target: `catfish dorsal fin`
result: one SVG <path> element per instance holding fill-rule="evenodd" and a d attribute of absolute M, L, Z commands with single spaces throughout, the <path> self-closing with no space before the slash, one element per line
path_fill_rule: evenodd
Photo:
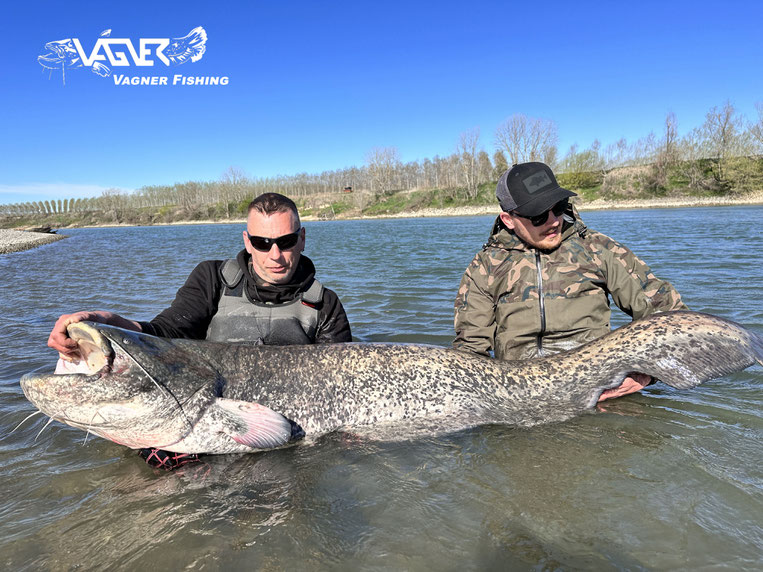
<path fill-rule="evenodd" d="M 238 443 L 257 449 L 270 449 L 282 446 L 288 443 L 292 436 L 292 423 L 282 415 L 265 406 L 256 403 L 222 398 L 218 398 L 215 403 L 221 414 L 227 419 L 226 432 Z"/>

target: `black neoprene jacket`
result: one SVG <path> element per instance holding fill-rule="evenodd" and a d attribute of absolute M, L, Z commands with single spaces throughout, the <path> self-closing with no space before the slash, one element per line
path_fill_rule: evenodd
<path fill-rule="evenodd" d="M 220 272 L 225 260 L 210 260 L 199 263 L 178 291 L 170 307 L 164 310 L 149 322 L 140 322 L 145 333 L 162 337 L 194 339 L 204 339 L 210 322 L 217 310 L 218 301 L 224 288 Z M 250 300 L 277 304 L 291 301 L 309 288 L 315 277 L 315 267 L 310 259 L 302 255 L 292 280 L 284 285 L 267 286 L 257 285 L 249 270 L 250 255 L 244 249 L 237 255 L 237 261 L 244 271 L 247 293 Z M 314 343 L 336 343 L 352 341 L 350 325 L 343 307 L 336 293 L 324 287 L 322 303 L 319 308 L 319 318 Z"/>

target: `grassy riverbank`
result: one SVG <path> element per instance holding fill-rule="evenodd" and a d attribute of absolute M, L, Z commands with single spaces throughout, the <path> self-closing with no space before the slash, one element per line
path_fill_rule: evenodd
<path fill-rule="evenodd" d="M 296 199 L 303 221 L 453 216 L 498 215 L 499 208 L 494 195 L 496 183 L 487 183 L 481 186 L 476 196 L 470 199 L 457 198 L 456 194 L 445 190 L 407 191 L 379 194 L 363 191 L 351 193 L 326 193 Z M 243 222 L 245 209 L 225 217 L 216 208 L 200 209 L 189 212 L 179 207 L 175 209 L 156 209 L 146 208 L 120 213 L 97 211 L 40 215 L 0 216 L 0 228 L 13 229 L 27 229 L 35 227 L 49 227 L 54 229 L 108 226 L 130 226 Z M 577 189 L 578 197 L 574 199 L 579 210 L 602 210 L 763 204 L 763 190 L 722 194 L 715 193 L 697 194 L 675 193 L 669 196 L 605 196 L 591 189 Z"/>
<path fill-rule="evenodd" d="M 598 199 L 591 201 L 578 201 L 579 211 L 601 210 L 667 208 L 747 205 L 763 204 L 763 190 L 733 197 L 664 197 L 624 200 L 614 200 Z M 348 211 L 336 215 L 331 220 L 436 217 L 463 216 L 495 216 L 500 212 L 497 204 L 484 205 L 429 207 L 370 215 Z M 4 254 L 26 250 L 62 239 L 65 235 L 14 229 L 0 228 L 0 254 Z M 188 224 L 245 223 L 244 217 L 225 219 L 185 220 L 166 222 L 147 223 L 157 225 L 184 225 Z M 137 226 L 133 222 L 108 222 L 83 224 L 71 223 L 64 228 L 106 227 L 121 226 Z M 328 220 L 330 218 L 303 211 L 302 220 L 307 221 Z"/>
<path fill-rule="evenodd" d="M 27 202 L 0 206 L 0 228 L 75 227 L 110 225 L 144 225 L 233 221 L 242 219 L 252 198 L 264 192 L 280 192 L 294 199 L 305 220 L 357 219 L 379 217 L 415 217 L 497 213 L 495 194 L 496 181 L 489 179 L 502 170 L 489 163 L 465 176 L 461 157 L 455 156 L 445 161 L 399 165 L 393 169 L 395 176 L 368 178 L 368 169 L 349 170 L 341 175 L 332 172 L 271 179 L 249 179 L 232 171 L 219 181 L 192 181 L 166 186 L 147 186 L 130 193 L 108 190 L 98 197 Z M 659 153 L 653 163 L 623 165 L 606 169 L 588 163 L 571 168 L 568 160 L 557 175 L 560 185 L 578 193 L 577 206 L 582 210 L 591 209 L 630 208 L 763 203 L 763 154 L 686 160 Z"/>
<path fill-rule="evenodd" d="M 758 191 L 735 196 L 694 196 L 672 197 L 637 198 L 625 200 L 616 200 L 599 198 L 594 200 L 575 199 L 579 211 L 642 209 L 748 205 L 763 204 L 763 191 Z M 393 209 L 377 214 L 356 214 L 351 211 L 343 212 L 332 218 L 341 219 L 409 218 L 425 217 L 497 215 L 501 210 L 494 199 L 491 204 L 432 207 L 428 207 L 413 209 Z M 325 217 L 308 212 L 301 217 L 305 220 L 319 220 L 332 217 Z"/>

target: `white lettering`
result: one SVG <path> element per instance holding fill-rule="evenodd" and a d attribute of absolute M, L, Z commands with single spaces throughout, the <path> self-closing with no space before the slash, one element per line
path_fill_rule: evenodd
<path fill-rule="evenodd" d="M 199 85 L 229 85 L 229 76 L 184 76 L 180 74 L 173 75 L 173 85 L 186 85 L 190 86 Z"/>
<path fill-rule="evenodd" d="M 117 74 L 112 75 L 115 85 L 161 85 L 165 86 L 168 85 L 168 77 L 164 76 L 131 76 L 133 77 Z"/>
<path fill-rule="evenodd" d="M 229 84 L 229 76 L 185 76 L 177 74 L 172 77 L 172 85 L 203 86 L 209 85 L 212 86 Z M 159 85 L 165 86 L 169 84 L 169 76 L 128 76 L 120 74 L 114 74 L 112 77 L 115 85 L 150 85 L 154 86 Z"/>
<path fill-rule="evenodd" d="M 78 38 L 71 39 L 85 67 L 91 67 L 95 61 L 104 61 L 108 60 L 111 65 L 117 67 L 123 67 L 131 65 L 130 60 L 127 56 L 128 51 L 135 66 L 145 67 L 154 66 L 154 60 L 146 58 L 152 54 L 148 46 L 157 46 L 155 54 L 166 66 L 170 66 L 171 62 L 163 53 L 164 49 L 170 44 L 170 38 L 141 38 L 139 42 L 139 49 L 137 53 L 131 40 L 127 38 L 98 38 L 88 58 Z M 124 47 L 124 49 L 112 49 L 112 46 L 118 47 Z M 100 53 L 103 48 L 105 55 Z"/>
<path fill-rule="evenodd" d="M 94 50 L 98 50 L 101 44 L 106 52 L 106 55 L 111 65 L 117 67 L 125 67 L 130 65 L 130 63 L 126 56 L 124 51 L 120 50 L 115 53 L 111 48 L 111 45 L 115 43 L 109 39 L 102 39 L 104 38 L 98 40 L 94 49 Z M 130 41 L 130 49 L 134 51 Z M 117 41 L 116 46 L 121 45 Z"/>
<path fill-rule="evenodd" d="M 105 61 L 106 57 L 102 55 L 98 54 L 99 40 L 91 53 L 91 57 L 89 58 L 86 56 L 80 42 L 78 38 L 73 38 L 72 40 L 79 55 L 82 60 L 84 66 L 91 67 L 95 60 Z"/>
<path fill-rule="evenodd" d="M 153 60 L 148 60 L 144 59 L 151 53 L 147 46 L 152 45 L 156 45 L 157 47 L 155 51 L 156 56 L 167 66 L 170 66 L 170 62 L 163 52 L 165 48 L 169 45 L 170 40 L 166 38 L 140 38 L 140 61 L 145 63 L 137 63 L 137 65 L 153 66 Z"/>

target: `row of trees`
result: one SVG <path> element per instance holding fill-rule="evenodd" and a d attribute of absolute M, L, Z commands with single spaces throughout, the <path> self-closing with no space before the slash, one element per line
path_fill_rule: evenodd
<path fill-rule="evenodd" d="M 759 159 L 763 151 L 763 103 L 756 104 L 757 118 L 750 122 L 739 113 L 729 101 L 722 106 L 712 108 L 706 115 L 703 124 L 686 133 L 683 137 L 679 136 L 677 117 L 672 111 L 666 115 L 661 134 L 652 133 L 630 145 L 623 139 L 603 148 L 598 140 L 582 151 L 574 144 L 557 165 L 557 171 L 573 175 L 572 179 L 584 187 L 590 184 L 590 177 L 601 173 L 600 182 L 607 183 L 604 174 L 618 167 L 648 165 L 650 169 L 640 169 L 649 179 L 642 181 L 643 186 L 652 191 L 667 187 L 669 175 L 680 176 L 691 190 L 709 190 L 723 192 L 748 189 L 745 183 L 749 181 L 751 172 L 760 170 Z M 732 164 L 737 169 L 732 172 Z"/>
<path fill-rule="evenodd" d="M 99 200 L 98 198 L 79 198 L 75 199 L 64 199 L 26 202 L 4 205 L 0 205 L 0 208 L 4 214 L 38 214 L 43 215 L 84 212 L 88 210 L 92 210 Z"/>
<path fill-rule="evenodd" d="M 668 112 L 660 134 L 651 133 L 632 143 L 622 139 L 604 147 L 597 140 L 584 150 L 573 144 L 561 158 L 558 152 L 558 127 L 554 121 L 517 114 L 506 119 L 494 130 L 492 156 L 482 147 L 479 128 L 461 133 L 452 155 L 403 163 L 396 147 L 376 147 L 366 154 L 365 165 L 314 174 L 307 173 L 250 179 L 240 168 L 231 167 L 216 181 L 147 186 L 131 193 L 111 189 L 94 198 L 28 202 L 0 206 L 1 214 L 53 214 L 108 210 L 118 221 L 120 213 L 128 209 L 174 207 L 190 213 L 214 204 L 220 216 L 229 217 L 238 213 L 252 197 L 264 192 L 279 192 L 297 199 L 325 193 L 337 192 L 348 187 L 377 195 L 402 190 L 444 189 L 454 198 L 471 199 L 476 197 L 481 184 L 495 180 L 511 164 L 527 161 L 543 161 L 565 176 L 565 183 L 580 188 L 602 185 L 607 190 L 607 173 L 619 167 L 650 166 L 636 171 L 643 175 L 639 185 L 648 191 L 666 187 L 671 172 L 683 178 L 690 189 L 729 192 L 741 187 L 730 173 L 730 165 L 738 158 L 755 159 L 763 153 L 763 104 L 757 104 L 758 117 L 751 121 L 743 117 L 729 101 L 722 106 L 711 108 L 703 124 L 680 136 L 676 114 Z"/>

